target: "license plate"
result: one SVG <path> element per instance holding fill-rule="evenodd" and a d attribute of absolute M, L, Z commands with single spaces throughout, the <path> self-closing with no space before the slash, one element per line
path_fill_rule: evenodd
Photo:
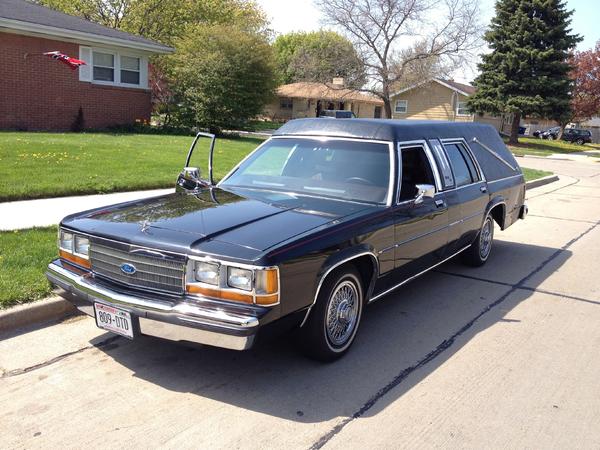
<path fill-rule="evenodd" d="M 134 336 L 132 322 L 130 313 L 122 310 L 98 303 L 94 304 L 96 323 L 98 327 L 121 335 L 133 339 Z"/>

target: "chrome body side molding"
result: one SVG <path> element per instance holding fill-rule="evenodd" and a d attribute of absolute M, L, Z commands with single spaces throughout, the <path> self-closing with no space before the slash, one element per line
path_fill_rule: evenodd
<path fill-rule="evenodd" d="M 471 244 L 465 247 L 443 260 L 411 277 L 408 278 L 396 285 L 373 297 L 369 299 L 368 304 L 386 295 L 401 286 L 426 273 L 431 270 L 440 265 L 451 259 L 455 256 L 459 254 L 471 246 Z"/>

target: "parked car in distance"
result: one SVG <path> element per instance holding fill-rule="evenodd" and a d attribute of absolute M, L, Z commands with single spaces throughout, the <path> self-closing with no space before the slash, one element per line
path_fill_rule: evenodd
<path fill-rule="evenodd" d="M 346 353 L 355 339 L 367 304 L 385 297 L 406 283 L 459 254 L 466 265 L 481 266 L 491 257 L 495 226 L 503 230 L 527 214 L 524 177 L 516 161 L 494 128 L 484 124 L 425 121 L 298 119 L 284 125 L 217 183 L 212 180 L 212 136 L 208 179 L 200 179 L 198 168 L 188 167 L 199 134 L 192 145 L 175 193 L 91 210 L 66 217 L 59 226 L 59 258 L 49 264 L 46 275 L 58 293 L 96 320 L 97 327 L 133 339 L 142 334 L 239 350 L 251 348 L 257 339 L 282 331 L 294 331 L 303 351 L 315 359 L 331 361 Z"/>
<path fill-rule="evenodd" d="M 543 139 L 555 140 L 559 138 L 558 137 L 560 133 L 560 127 L 553 127 L 541 132 L 539 136 Z"/>
<path fill-rule="evenodd" d="M 562 140 L 580 145 L 584 145 L 586 143 L 592 143 L 592 135 L 589 130 L 573 128 L 568 128 L 570 129 L 565 129 L 562 136 Z"/>
<path fill-rule="evenodd" d="M 339 119 L 345 119 L 356 118 L 356 116 L 353 111 L 345 110 L 322 110 L 319 117 L 327 117 Z"/>

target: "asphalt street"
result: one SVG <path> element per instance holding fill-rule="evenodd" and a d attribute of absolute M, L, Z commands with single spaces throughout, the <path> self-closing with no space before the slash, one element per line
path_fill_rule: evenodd
<path fill-rule="evenodd" d="M 325 365 L 305 359 L 284 338 L 243 353 L 207 347 L 192 348 L 146 338 L 131 341 L 100 331 L 89 317 L 79 317 L 51 326 L 0 336 L 0 448 L 148 448 L 412 448 L 600 448 L 600 162 L 518 158 L 520 165 L 553 171 L 561 176 L 560 181 L 528 192 L 530 215 L 504 232 L 496 228 L 494 249 L 486 266 L 476 269 L 464 267 L 457 261 L 448 262 L 368 307 L 352 351 L 338 362 Z"/>

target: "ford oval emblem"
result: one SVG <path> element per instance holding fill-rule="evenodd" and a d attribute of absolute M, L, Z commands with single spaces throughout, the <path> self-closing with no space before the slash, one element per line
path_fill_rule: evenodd
<path fill-rule="evenodd" d="M 129 263 L 125 263 L 121 264 L 120 268 L 123 273 L 127 275 L 131 275 L 135 274 L 137 270 L 135 266 Z"/>

